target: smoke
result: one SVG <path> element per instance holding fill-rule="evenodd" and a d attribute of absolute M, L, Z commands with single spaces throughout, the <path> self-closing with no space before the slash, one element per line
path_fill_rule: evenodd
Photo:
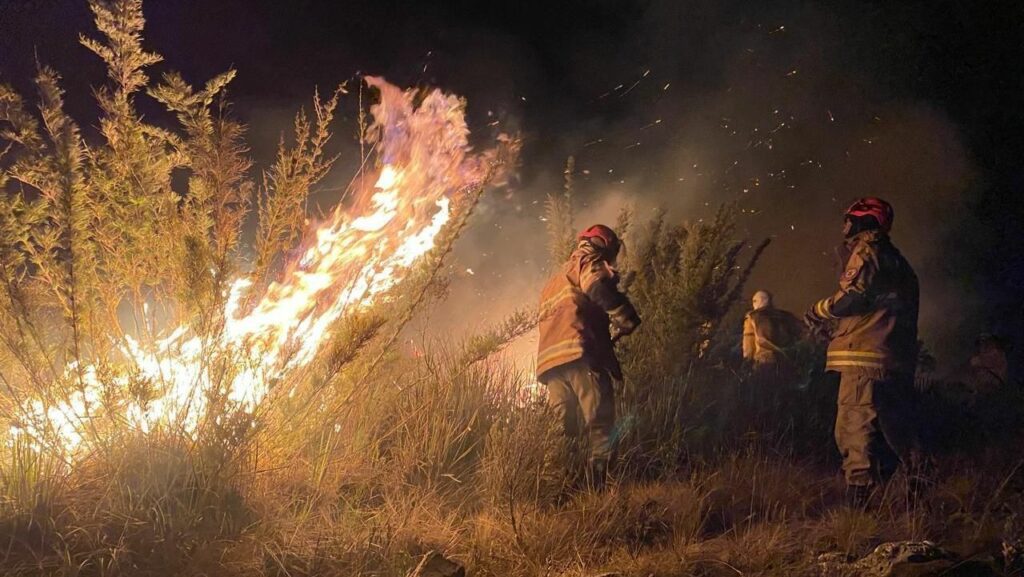
<path fill-rule="evenodd" d="M 824 8 L 794 1 L 762 5 L 735 1 L 689 3 L 657 1 L 563 11 L 544 16 L 467 17 L 456 9 L 413 11 L 391 25 L 397 42 L 364 42 L 357 27 L 344 27 L 345 35 L 314 30 L 301 57 L 280 50 L 272 62 L 305 59 L 310 70 L 294 70 L 268 95 L 261 86 L 234 93 L 240 114 L 250 123 L 254 154 L 261 161 L 272 155 L 280 131 L 290 123 L 299 95 L 352 76 L 362 67 L 402 85 L 434 85 L 467 97 L 469 126 L 485 140 L 498 131 L 521 131 L 526 143 L 518 179 L 485 199 L 456 250 L 450 298 L 423 320 L 422 326 L 445 335 L 469 334 L 535 301 L 548 272 L 543 202 L 545 195 L 561 191 L 565 158 L 575 156 L 577 225 L 614 221 L 619 211 L 628 204 L 642 223 L 656 207 L 666 208 L 673 219 L 695 221 L 710 216 L 722 202 L 735 202 L 741 210 L 739 233 L 754 243 L 767 236 L 773 241 L 751 279 L 748 291 L 771 289 L 778 305 L 799 313 L 836 288 L 834 248 L 840 241 L 841 213 L 852 199 L 869 194 L 887 198 L 896 208 L 894 240 L 917 270 L 922 282 L 921 336 L 939 357 L 954 360 L 973 336 L 954 332 L 978 305 L 971 293 L 956 283 L 940 241 L 953 231 L 974 172 L 956 127 L 942 110 L 926 100 L 902 93 L 890 82 L 896 66 L 878 60 L 880 16 L 862 12 L 857 4 L 838 2 Z M 357 165 L 354 96 L 341 116 L 336 143 L 342 159 L 313 201 L 327 208 L 337 200 Z M 242 80 L 251 66 L 257 85 L 269 65 L 261 61 L 237 63 Z M 527 364 L 533 347 L 530 337 L 517 344 L 512 356 Z"/>
<path fill-rule="evenodd" d="M 197 83 L 233 65 L 240 73 L 229 94 L 240 118 L 249 124 L 253 156 L 262 167 L 272 161 L 278 138 L 317 85 L 324 91 L 362 71 L 384 76 L 399 85 L 436 86 L 467 97 L 469 126 L 486 138 L 497 131 L 521 131 L 525 139 L 522 170 L 513 186 L 486 199 L 457 250 L 451 299 L 432 314 L 429 325 L 448 334 L 463 334 L 534 301 L 546 272 L 543 196 L 560 191 L 565 158 L 575 156 L 578 225 L 612 221 L 622 205 L 633 205 L 640 220 L 655 206 L 664 206 L 675 219 L 697 220 L 709 216 L 721 202 L 737 202 L 741 210 L 740 232 L 754 243 L 767 236 L 773 239 L 747 289 L 771 288 L 780 306 L 799 312 L 835 288 L 833 248 L 839 241 L 840 212 L 851 199 L 872 193 L 890 199 L 897 213 L 893 238 L 917 269 L 922 282 L 922 337 L 941 357 L 950 357 L 974 336 L 955 332 L 981 308 L 974 290 L 954 282 L 957 273 L 940 241 L 955 232 L 964 215 L 964 190 L 978 179 L 957 127 L 937 103 L 944 99 L 920 90 L 955 75 L 934 73 L 948 60 L 934 55 L 931 23 L 962 31 L 963 22 L 934 16 L 935 7 L 924 2 L 896 9 L 846 0 L 772 2 L 644 0 L 620 2 L 464 5 L 460 3 L 410 3 L 399 10 L 387 3 L 306 3 L 301 11 L 276 3 L 229 0 L 214 7 L 202 2 L 146 3 L 148 45 L 168 58 L 154 70 L 178 69 Z M 87 88 L 103 76 L 99 61 L 78 46 L 73 32 L 93 29 L 88 10 L 41 3 L 15 4 L 0 25 L 0 69 L 27 94 L 36 56 L 66 73 L 70 111 L 83 119 L 96 111 Z M 339 199 L 357 165 L 355 94 L 344 102 L 334 143 L 342 159 L 312 200 L 326 210 Z M 985 74 L 970 72 L 976 83 L 962 94 L 986 97 Z M 996 58 L 977 47 L 961 64 Z M 957 109 L 958 119 L 983 120 L 991 110 L 974 117 Z M 915 83 L 915 75 L 928 73 L 931 82 Z M 969 12 L 976 24 L 987 19 Z"/>
<path fill-rule="evenodd" d="M 408 5 L 397 15 L 388 5 L 308 5 L 303 11 L 285 10 L 277 3 L 147 3 L 149 45 L 167 57 L 166 67 L 178 69 L 197 82 L 233 65 L 240 73 L 230 91 L 240 117 L 249 124 L 253 156 L 264 167 L 272 160 L 279 136 L 318 85 L 323 92 L 365 70 L 402 85 L 433 85 L 468 97 L 470 126 L 485 138 L 497 131 L 521 131 L 526 140 L 521 171 L 513 186 L 486 199 L 457 250 L 451 298 L 430 317 L 430 326 L 451 335 L 469 332 L 533 301 L 546 275 L 543 196 L 560 191 L 565 157 L 575 156 L 578 225 L 613 221 L 620 207 L 632 204 L 640 221 L 656 206 L 666 207 L 674 219 L 697 220 L 709 216 L 721 202 L 737 202 L 741 210 L 740 232 L 754 243 L 767 236 L 773 239 L 747 289 L 771 288 L 780 306 L 799 312 L 835 288 L 833 248 L 839 241 L 840 212 L 851 199 L 873 193 L 891 200 L 897 211 L 894 239 L 917 269 L 922 281 L 922 337 L 942 358 L 973 337 L 953 332 L 978 307 L 971 292 L 955 283 L 939 240 L 951 233 L 962 210 L 963 191 L 975 175 L 955 125 L 925 94 L 909 94 L 899 88 L 914 65 L 884 60 L 887 34 L 897 29 L 883 11 L 840 0 L 821 3 L 653 0 L 640 2 L 569 4 L 545 11 L 515 4 L 468 12 L 457 3 Z M 87 9 L 68 14 L 44 4 L 19 7 L 4 26 L 3 67 L 11 80 L 30 78 L 36 55 L 68 73 L 69 94 L 82 94 L 102 74 L 96 60 L 77 47 L 71 30 L 92 29 Z M 312 198 L 314 211 L 337 202 L 358 164 L 356 96 L 344 100 L 334 143 L 341 161 Z M 69 101 L 72 111 L 93 111 L 91 99 Z M 57 10 L 67 21 L 60 27 L 46 26 Z M 230 13 L 235 25 L 226 27 L 216 16 Z M 913 46 L 911 32 L 892 42 Z"/>
<path fill-rule="evenodd" d="M 875 63 L 863 61 L 848 17 L 800 5 L 756 15 L 729 14 L 732 6 L 703 5 L 688 10 L 677 3 L 652 3 L 622 35 L 637 42 L 602 47 L 590 37 L 578 49 L 591 56 L 573 61 L 562 95 L 544 100 L 552 108 L 539 113 L 524 104 L 516 118 L 525 127 L 527 152 L 519 186 L 489 199 L 457 252 L 459 274 L 450 300 L 432 319 L 444 333 L 467 330 L 534 302 L 545 275 L 543 197 L 562 189 L 561 165 L 569 154 L 576 157 L 577 224 L 614 223 L 618 211 L 629 204 L 641 223 L 654 207 L 664 207 L 674 219 L 695 221 L 710 216 L 722 202 L 736 202 L 742 212 L 738 231 L 753 243 L 770 236 L 772 243 L 752 277 L 747 292 L 762 288 L 773 291 L 778 305 L 799 313 L 836 289 L 835 246 L 841 242 L 842 211 L 854 198 L 874 194 L 890 200 L 897 211 L 893 239 L 917 270 L 922 284 L 921 336 L 941 358 L 956 358 L 956 346 L 972 336 L 952 333 L 976 303 L 953 279 L 940 242 L 958 223 L 950 216 L 964 213 L 963 195 L 974 174 L 956 127 L 944 113 L 928 103 L 895 95 L 880 80 Z"/>

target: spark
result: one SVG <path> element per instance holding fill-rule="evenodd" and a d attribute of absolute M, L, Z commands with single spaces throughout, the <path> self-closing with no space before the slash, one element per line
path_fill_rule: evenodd
<path fill-rule="evenodd" d="M 650 70 L 648 69 L 644 71 L 644 72 L 639 79 L 638 79 L 627 89 L 619 97 L 623 97 L 633 90 L 640 82 L 650 74 Z"/>

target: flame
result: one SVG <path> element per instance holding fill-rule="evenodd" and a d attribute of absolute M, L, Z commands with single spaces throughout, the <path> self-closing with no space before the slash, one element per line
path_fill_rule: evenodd
<path fill-rule="evenodd" d="M 265 400 L 272 384 L 313 361 L 339 319 L 357 309 L 378 304 L 420 258 L 429 252 L 451 215 L 451 201 L 462 191 L 485 182 L 493 153 L 470 154 L 462 101 L 434 89 L 416 107 L 413 92 L 401 90 L 377 77 L 366 81 L 380 91 L 381 101 L 371 108 L 381 167 L 372 188 L 358 193 L 352 207 L 336 206 L 329 217 L 306 236 L 307 240 L 299 257 L 248 311 L 243 311 L 243 302 L 254 281 L 243 276 L 232 283 L 225 300 L 222 330 L 214 337 L 196 334 L 187 324 L 177 327 L 147 346 L 126 334 L 120 347 L 130 369 L 104 383 L 96 366 L 67 365 L 64 379 L 75 384 L 65 400 L 49 404 L 35 398 L 22 405 L 23 420 L 10 431 L 15 435 L 27 435 L 34 440 L 47 438 L 72 454 L 86 444 L 88 421 L 104 410 L 104 386 L 127 388 L 132 381 L 154 383 L 157 395 L 147 401 L 130 401 L 122 409 L 125 422 L 144 433 L 161 426 L 176 426 L 192 434 L 207 413 L 210 392 L 224 394 L 236 410 L 251 413 Z M 213 351 L 237 358 L 240 369 L 227 384 L 218 382 L 208 362 Z"/>

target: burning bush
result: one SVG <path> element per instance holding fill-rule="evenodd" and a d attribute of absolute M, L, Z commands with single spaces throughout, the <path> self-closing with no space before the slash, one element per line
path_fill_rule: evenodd
<path fill-rule="evenodd" d="M 485 187 L 515 154 L 516 141 L 504 138 L 485 153 L 469 153 L 463 101 L 439 91 L 405 92 L 376 77 L 365 80 L 380 95 L 363 134 L 372 154 L 346 192 L 346 199 L 322 222 L 309 224 L 305 198 L 335 163 L 327 151 L 334 112 L 344 86 L 327 99 L 314 98 L 312 120 L 300 111 L 291 142 L 280 145 L 277 161 L 257 184 L 250 177 L 243 127 L 231 118 L 222 96 L 235 71 L 224 73 L 197 90 L 172 72 L 151 88 L 146 69 L 161 58 L 143 49 L 140 1 L 91 2 L 101 38 L 81 41 L 107 64 L 109 83 L 98 90 L 100 142 L 88 143 L 64 109 L 59 74 L 44 66 L 38 73 L 39 115 L 31 114 L 19 94 L 0 86 L 0 119 L 3 138 L 0 257 L 4 286 L 0 300 L 2 351 L 4 450 L 13 464 L 4 474 L 5 510 L 13 513 L 63 506 L 61 488 L 77 487 L 101 498 L 96 507 L 138 521 L 156 542 L 173 543 L 182 527 L 166 527 L 164 522 L 207 525 L 229 513 L 208 507 L 260 485 L 260 474 L 305 458 L 323 483 L 322 449 L 333 459 L 338 437 L 350 442 L 349 423 L 363 424 L 352 409 L 378 381 L 383 360 L 392 361 L 394 340 L 437 281 L 441 265 Z M 174 131 L 146 123 L 134 103 L 144 92 L 174 114 L 180 125 Z M 258 219 L 253 265 L 244 271 L 243 226 L 254 203 Z M 188 174 L 186 189 L 173 188 L 175 170 Z M 61 543 L 69 556 L 78 544 Z M 214 533 L 236 524 L 223 522 Z"/>

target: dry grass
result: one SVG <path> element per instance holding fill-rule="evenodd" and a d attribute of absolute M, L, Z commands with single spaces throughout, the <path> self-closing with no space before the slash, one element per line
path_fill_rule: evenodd
<path fill-rule="evenodd" d="M 604 493 L 583 492 L 555 461 L 563 448 L 544 407 L 505 405 L 497 386 L 519 386 L 513 375 L 480 371 L 474 376 L 441 374 L 414 384 L 401 395 L 380 394 L 365 403 L 357 426 L 378 432 L 334 445 L 326 466 L 313 459 L 255 476 L 233 471 L 214 478 L 208 463 L 166 439 L 141 438 L 137 447 L 64 477 L 18 473 L 22 488 L 32 499 L 13 493 L 19 485 L 6 483 L 4 526 L 10 539 L 4 567 L 9 574 L 162 575 L 200 570 L 219 575 L 403 575 L 431 550 L 461 562 L 475 575 L 592 575 L 613 571 L 627 575 L 800 575 L 812 570 L 814 554 L 833 550 L 860 556 L 883 540 L 932 538 L 966 552 L 982 547 L 1007 517 L 980 494 L 999 482 L 998 475 L 976 471 L 949 475 L 911 508 L 895 497 L 887 497 L 877 512 L 866 513 L 838 507 L 842 487 L 830 468 L 781 456 L 768 447 L 702 458 L 701 462 L 654 479 L 640 480 L 623 472 Z M 460 387 L 438 387 L 451 377 Z M 68 485 L 49 485 L 59 477 Z"/>

